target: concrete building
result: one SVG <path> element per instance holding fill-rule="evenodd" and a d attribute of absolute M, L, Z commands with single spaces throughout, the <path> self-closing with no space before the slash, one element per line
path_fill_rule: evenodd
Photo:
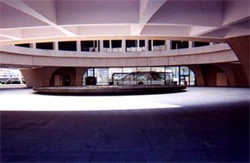
<path fill-rule="evenodd" d="M 249 98 L 250 74 L 249 60 L 250 30 L 250 0 L 0 0 L 0 68 L 17 68 L 21 70 L 28 88 L 22 89 L 12 89 L 0 87 L 0 162 L 249 162 L 249 110 L 250 102 Z M 97 77 L 97 85 L 120 84 L 137 84 L 142 81 L 146 84 L 163 85 L 176 83 L 180 84 L 195 85 L 182 92 L 175 93 L 97 96 L 81 95 L 82 96 L 48 95 L 34 93 L 32 87 L 61 86 L 80 86 L 88 84 L 88 77 Z"/>
<path fill-rule="evenodd" d="M 110 68 L 176 66 L 187 66 L 194 72 L 197 86 L 249 86 L 249 1 L 244 0 L 240 1 L 200 1 L 196 0 L 186 2 L 182 1 L 162 0 L 156 1 L 140 0 L 122 1 L 118 0 L 106 1 L 67 1 L 59 0 L 37 1 L 9 1 L 1 0 L 0 5 L 1 9 L 0 48 L 0 67 L 13 67 L 22 68 L 22 72 L 28 87 L 41 86 L 63 85 L 65 78 L 69 79 L 72 86 L 79 86 L 83 84 L 83 74 L 90 68 Z"/>

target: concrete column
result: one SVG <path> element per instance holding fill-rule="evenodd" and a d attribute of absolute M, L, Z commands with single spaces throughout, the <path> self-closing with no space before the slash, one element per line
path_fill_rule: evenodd
<path fill-rule="evenodd" d="M 250 58 L 249 54 L 250 48 L 249 46 L 250 42 L 250 36 L 242 36 L 238 37 L 232 38 L 226 40 L 226 41 L 231 48 L 239 59 L 240 63 L 240 65 L 238 69 L 237 70 L 238 72 L 236 73 L 240 74 L 240 77 L 238 81 L 241 81 L 237 84 L 239 84 L 239 86 L 244 86 L 249 87 L 250 85 Z"/>
<path fill-rule="evenodd" d="M 194 42 L 193 41 L 189 41 L 189 48 L 195 47 L 194 46 Z"/>
<path fill-rule="evenodd" d="M 112 49 L 112 40 L 109 40 L 109 43 L 110 47 L 108 48 Z"/>
<path fill-rule="evenodd" d="M 75 68 L 76 73 L 75 82 L 75 86 L 82 86 L 83 84 L 83 78 L 84 72 L 88 69 L 86 68 L 76 67 L 78 68 Z"/>
<path fill-rule="evenodd" d="M 76 42 L 77 46 L 77 52 L 81 52 L 81 41 L 78 41 Z"/>
<path fill-rule="evenodd" d="M 137 40 L 136 39 L 137 43 L 136 51 L 140 51 L 139 48 L 139 41 L 141 40 Z"/>
<path fill-rule="evenodd" d="M 148 51 L 148 40 L 145 40 L 145 51 Z"/>
<path fill-rule="evenodd" d="M 199 65 L 189 65 L 188 67 L 194 72 L 195 76 L 196 84 L 195 82 L 196 86 L 205 86 L 205 83 L 201 68 L 200 67 Z"/>
<path fill-rule="evenodd" d="M 94 52 L 96 47 L 95 40 L 93 40 L 93 48 L 95 48 L 91 50 L 92 53 L 94 49 Z"/>
<path fill-rule="evenodd" d="M 165 42 L 166 48 L 166 50 L 171 50 L 171 41 L 170 40 L 166 40 Z"/>
<path fill-rule="evenodd" d="M 100 41 L 96 40 L 96 45 L 95 52 L 99 52 L 99 42 Z"/>
<path fill-rule="evenodd" d="M 151 51 L 154 51 L 153 46 L 154 41 L 153 40 L 149 40 L 151 41 Z"/>
<path fill-rule="evenodd" d="M 36 43 L 31 43 L 30 46 L 31 48 L 36 49 Z"/>
<path fill-rule="evenodd" d="M 58 51 L 59 50 L 59 46 L 57 41 L 55 42 L 53 42 L 53 50 L 54 50 Z"/>
<path fill-rule="evenodd" d="M 20 69 L 25 80 L 26 84 L 28 88 L 31 88 L 35 86 L 50 86 L 50 84 L 51 78 L 54 72 L 57 68 L 56 67 L 52 68 L 48 68 L 44 67 L 45 68 L 36 68 L 34 69 L 30 68 L 26 68 Z"/>
<path fill-rule="evenodd" d="M 121 45 L 123 53 L 124 52 L 126 52 L 126 40 L 123 39 L 122 41 L 122 45 Z"/>
<path fill-rule="evenodd" d="M 99 44 L 100 48 L 100 52 L 104 52 L 104 43 L 103 42 L 105 41 L 101 40 L 100 41 L 100 46 Z"/>

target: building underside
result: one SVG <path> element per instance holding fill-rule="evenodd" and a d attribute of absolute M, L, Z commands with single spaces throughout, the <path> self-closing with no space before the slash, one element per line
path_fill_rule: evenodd
<path fill-rule="evenodd" d="M 0 0 L 0 68 L 15 68 L 20 69 L 28 88 L 22 89 L 12 89 L 0 87 L 0 139 L 0 162 L 249 162 L 249 124 L 250 48 L 250 4 L 249 0 Z M 86 88 L 109 91 L 115 91 L 120 88 L 129 88 L 129 95 L 109 96 L 69 95 L 48 95 L 34 93 L 37 87 L 41 89 L 51 88 L 55 89 L 66 88 L 72 91 L 77 87 L 79 91 Z M 171 87 L 188 88 L 177 93 L 162 93 L 162 88 L 173 88 Z M 159 90 L 160 94 L 142 94 L 147 92 L 147 87 L 152 87 L 154 92 Z M 139 95 L 135 95 L 133 88 L 138 88 Z"/>
<path fill-rule="evenodd" d="M 68 1 L 60 0 L 38 1 L 23 0 L 13 1 L 1 0 L 0 5 L 1 10 L 0 39 L 0 66 L 10 68 L 21 68 L 28 87 L 41 86 L 63 86 L 65 78 L 70 78 L 69 86 L 80 86 L 84 84 L 83 76 L 89 69 L 112 68 L 134 68 L 139 69 L 143 67 L 154 69 L 154 67 L 162 67 L 187 66 L 195 76 L 195 85 L 202 86 L 242 86 L 249 87 L 249 1 L 191 1 L 161 0 L 157 1 L 143 0 L 119 1 L 121 0 L 103 1 Z M 176 82 L 180 83 L 180 79 Z"/>

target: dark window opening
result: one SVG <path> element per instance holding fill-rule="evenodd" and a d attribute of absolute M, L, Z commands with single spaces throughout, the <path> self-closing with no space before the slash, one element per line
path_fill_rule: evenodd
<path fill-rule="evenodd" d="M 89 51 L 87 52 L 92 51 L 94 51 L 92 52 L 96 51 L 97 45 L 97 41 L 81 41 L 81 51 Z"/>
<path fill-rule="evenodd" d="M 72 51 L 76 51 L 76 41 L 71 41 L 67 42 L 61 42 L 57 43 L 59 44 L 59 50 Z"/>
<path fill-rule="evenodd" d="M 104 40 L 103 43 L 103 47 L 105 48 L 109 48 L 110 47 L 109 42 L 109 40 Z"/>
<path fill-rule="evenodd" d="M 153 46 L 158 46 L 165 45 L 165 41 L 163 40 L 154 40 L 153 42 Z"/>
<path fill-rule="evenodd" d="M 194 47 L 208 46 L 210 43 L 208 42 L 194 42 Z"/>
<path fill-rule="evenodd" d="M 36 48 L 38 49 L 42 49 L 53 50 L 53 42 L 47 42 L 45 43 L 36 43 Z"/>
<path fill-rule="evenodd" d="M 137 40 L 126 40 L 126 47 L 128 48 L 133 47 L 137 47 Z"/>
<path fill-rule="evenodd" d="M 189 46 L 189 42 L 187 41 L 173 41 L 172 40 L 171 49 L 177 49 L 188 48 Z"/>
<path fill-rule="evenodd" d="M 145 47 L 145 40 L 139 40 L 139 47 Z"/>
<path fill-rule="evenodd" d="M 120 40 L 112 40 L 112 48 L 121 48 L 122 44 L 122 41 Z"/>
<path fill-rule="evenodd" d="M 151 40 L 148 40 L 148 51 L 152 51 L 152 44 Z"/>
<path fill-rule="evenodd" d="M 26 43 L 28 44 L 15 44 L 15 46 L 23 47 L 30 48 L 30 44 Z"/>

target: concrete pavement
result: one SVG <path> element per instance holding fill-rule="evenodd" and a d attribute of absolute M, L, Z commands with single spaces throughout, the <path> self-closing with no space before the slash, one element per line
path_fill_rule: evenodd
<path fill-rule="evenodd" d="M 41 110 L 35 111 L 9 110 L 1 111 L 1 162 L 117 162 L 180 162 L 187 161 L 192 162 L 196 161 L 201 162 L 219 162 L 217 161 L 230 162 L 249 161 L 249 89 L 243 88 L 189 88 L 187 92 L 172 94 L 149 95 L 139 96 L 107 96 L 103 97 L 67 96 L 62 96 L 62 105 L 66 99 L 73 100 L 72 108 L 83 105 L 79 100 L 95 98 L 97 103 L 107 100 L 112 105 L 111 100 L 115 99 L 121 102 L 121 98 L 128 98 L 124 105 L 132 108 L 126 110 L 122 110 L 108 109 L 106 105 L 106 110 L 98 110 L 94 111 L 88 110 L 58 111 L 51 109 L 52 111 Z M 0 97 L 3 99 L 27 95 L 32 100 L 40 97 L 42 106 L 50 108 L 51 103 L 44 101 L 44 95 L 40 95 L 32 94 L 32 91 L 28 89 L 10 90 L 2 91 Z M 135 104 L 129 104 L 128 101 L 133 99 L 142 102 L 151 100 L 148 107 L 137 109 Z M 164 104 L 169 104 L 180 107 L 160 108 L 159 103 Z M 1 105 L 10 108 L 16 106 L 13 99 L 13 103 Z M 57 100 L 58 96 L 48 96 L 52 100 Z M 34 107 L 26 102 L 26 107 Z M 86 108 L 92 103 L 85 103 Z M 99 108 L 102 104 L 94 106 Z M 119 105 L 113 105 L 114 108 Z M 203 97 L 199 97 L 202 93 Z"/>

